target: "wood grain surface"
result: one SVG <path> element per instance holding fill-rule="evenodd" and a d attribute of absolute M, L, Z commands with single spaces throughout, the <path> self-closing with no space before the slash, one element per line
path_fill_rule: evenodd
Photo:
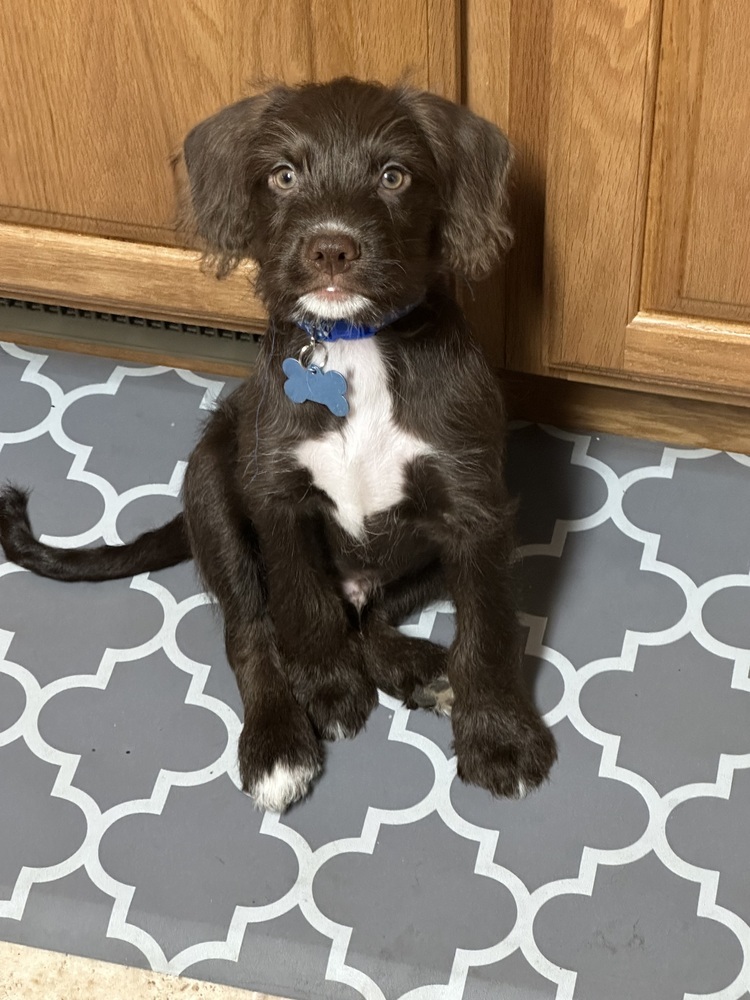
<path fill-rule="evenodd" d="M 750 47 L 750 7 L 746 0 L 665 0 L 661 58 L 652 155 L 642 308 L 750 323 L 750 73 L 747 66 Z"/>
<path fill-rule="evenodd" d="M 265 328 L 264 310 L 252 291 L 252 267 L 242 267 L 222 281 L 200 270 L 198 253 L 188 250 L 0 223 L 0 294 L 50 303 L 94 308 L 157 319 L 176 319 L 223 326 L 232 329 L 253 331 Z"/>
<path fill-rule="evenodd" d="M 549 356 L 553 364 L 617 369 L 622 363 L 624 329 L 628 319 L 630 264 L 634 243 L 634 209 L 638 184 L 643 108 L 643 93 L 648 47 L 650 0 L 596 0 L 592 2 L 556 3 L 551 50 L 553 85 L 551 89 L 550 120 L 557 130 L 550 148 L 548 206 L 551 227 L 547 263 L 549 278 L 560 285 L 550 331 Z"/>
<path fill-rule="evenodd" d="M 253 330 L 263 327 L 263 311 L 242 276 L 219 283 L 197 272 L 196 257 L 177 249 L 173 223 L 175 196 L 169 158 L 189 128 L 200 119 L 274 78 L 292 83 L 347 74 L 390 82 L 404 78 L 452 98 L 460 97 L 458 0 L 403 0 L 397 5 L 374 4 L 367 0 L 290 0 L 275 4 L 260 0 L 108 0 L 0 0 L 0 132 L 5 146 L 0 161 L 0 286 L 7 294 L 54 303 L 95 306 L 147 317 L 176 318 Z"/>
<path fill-rule="evenodd" d="M 507 373 L 504 379 L 509 414 L 512 418 L 531 420 L 573 430 L 596 433 L 603 432 L 659 441 L 678 446 L 716 448 L 750 455 L 750 400 L 746 406 L 695 398 L 684 398 L 681 394 L 667 395 L 661 390 L 641 391 L 578 381 L 571 379 Z"/>
<path fill-rule="evenodd" d="M 746 324 L 731 324 L 726 321 L 714 322 L 702 318 L 643 312 L 636 316 L 627 328 L 624 368 L 626 374 L 651 381 L 689 387 L 713 388 L 750 397 L 750 332 Z"/>
<path fill-rule="evenodd" d="M 168 157 L 190 127 L 207 114 L 257 88 L 262 80 L 323 80 L 347 74 L 391 82 L 408 74 L 416 85 L 458 97 L 456 0 L 403 0 L 397 5 L 374 4 L 366 0 L 287 0 L 282 4 L 256 0 L 182 0 L 178 3 L 143 0 L 1 0 L 0 13 L 0 128 L 5 146 L 0 162 L 0 219 L 99 235 L 172 243 L 173 196 Z"/>

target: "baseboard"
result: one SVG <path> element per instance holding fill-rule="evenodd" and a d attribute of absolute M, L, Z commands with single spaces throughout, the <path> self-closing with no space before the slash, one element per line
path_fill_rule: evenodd
<path fill-rule="evenodd" d="M 712 402 L 546 377 L 504 372 L 502 376 L 510 418 L 553 424 L 571 430 L 596 431 L 662 441 L 673 445 L 714 448 L 750 454 L 750 408 L 723 402 Z"/>

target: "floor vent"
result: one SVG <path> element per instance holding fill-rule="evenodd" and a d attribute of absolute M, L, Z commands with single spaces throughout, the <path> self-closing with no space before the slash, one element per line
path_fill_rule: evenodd
<path fill-rule="evenodd" d="M 16 340 L 20 343 L 98 354 L 107 353 L 112 357 L 168 364 L 230 374 L 242 374 L 257 360 L 261 334 L 234 330 L 222 327 L 152 319 L 111 312 L 48 304 L 0 295 L 0 339 Z"/>
<path fill-rule="evenodd" d="M 143 327 L 155 330 L 164 330 L 192 335 L 221 338 L 241 342 L 251 342 L 258 343 L 261 339 L 259 334 L 231 330 L 220 327 L 197 325 L 179 322 L 157 320 L 121 314 L 54 305 L 0 296 L 0 309 L 14 310 L 25 313 L 35 313 L 81 320 L 90 320 L 133 327 Z M 8 314 L 5 320 L 13 322 Z"/>

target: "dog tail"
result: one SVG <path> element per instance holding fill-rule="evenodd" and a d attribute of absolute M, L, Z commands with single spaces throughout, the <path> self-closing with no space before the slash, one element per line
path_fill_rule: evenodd
<path fill-rule="evenodd" d="M 128 544 L 117 546 L 104 545 L 86 549 L 69 549 L 53 547 L 40 542 L 33 534 L 27 511 L 29 492 L 12 485 L 8 485 L 0 489 L 0 545 L 10 561 L 41 576 L 70 582 L 111 580 L 131 576 L 138 573 L 166 568 L 191 558 L 191 552 L 182 512 L 161 527 L 144 533 Z"/>

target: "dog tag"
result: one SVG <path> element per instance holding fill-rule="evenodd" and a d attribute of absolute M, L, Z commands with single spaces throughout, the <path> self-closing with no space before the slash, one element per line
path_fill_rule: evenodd
<path fill-rule="evenodd" d="M 345 377 L 338 371 L 324 371 L 318 365 L 312 364 L 305 367 L 296 358 L 287 358 L 283 361 L 282 369 L 287 377 L 284 386 L 285 393 L 295 403 L 312 401 L 326 406 L 334 415 L 344 417 L 349 413 L 349 405 L 346 397 L 347 385 Z"/>

